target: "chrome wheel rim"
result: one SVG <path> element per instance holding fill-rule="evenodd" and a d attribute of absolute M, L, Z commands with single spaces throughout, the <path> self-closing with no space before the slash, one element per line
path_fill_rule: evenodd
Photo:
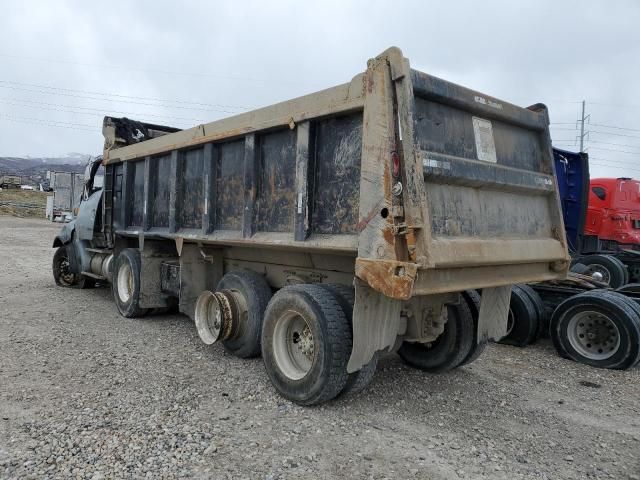
<path fill-rule="evenodd" d="M 316 353 L 314 337 L 309 324 L 301 314 L 292 310 L 288 310 L 281 315 L 276 322 L 274 330 L 273 345 L 274 359 L 278 367 L 284 375 L 293 380 L 299 380 L 306 376 L 312 368 Z"/>
<path fill-rule="evenodd" d="M 567 335 L 569 342 L 573 349 L 586 358 L 593 360 L 605 360 L 611 357 L 618 351 L 620 344 L 620 333 L 618 328 L 611 318 L 605 314 L 597 311 L 583 311 L 573 316 L 570 320 L 567 327 Z"/>
<path fill-rule="evenodd" d="M 117 280 L 117 289 L 120 300 L 124 303 L 128 302 L 131 298 L 133 290 L 133 276 L 131 266 L 127 263 L 123 263 L 120 267 L 118 271 Z"/>

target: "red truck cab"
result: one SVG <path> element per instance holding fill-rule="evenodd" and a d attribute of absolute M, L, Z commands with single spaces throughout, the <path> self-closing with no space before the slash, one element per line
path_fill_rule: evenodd
<path fill-rule="evenodd" d="M 587 216 L 584 229 L 585 234 L 599 237 L 600 241 L 617 243 L 618 248 L 640 249 L 640 181 L 629 178 L 598 178 L 590 180 L 590 187 Z"/>

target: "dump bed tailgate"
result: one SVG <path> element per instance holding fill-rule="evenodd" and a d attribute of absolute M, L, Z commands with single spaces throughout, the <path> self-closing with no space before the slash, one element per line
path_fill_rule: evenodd
<path fill-rule="evenodd" d="M 426 248 L 428 264 L 435 270 L 442 269 L 504 266 L 505 268 L 488 270 L 482 283 L 488 285 L 520 280 L 523 276 L 516 266 L 528 265 L 528 275 L 541 279 L 557 277 L 559 267 L 567 258 L 555 179 L 546 107 L 539 105 L 525 109 L 476 92 L 415 70 L 410 70 L 414 95 L 413 116 L 413 133 L 414 151 L 423 168 L 426 200 L 423 215 L 426 225 Z M 478 272 L 468 271 L 470 277 L 482 277 Z"/>

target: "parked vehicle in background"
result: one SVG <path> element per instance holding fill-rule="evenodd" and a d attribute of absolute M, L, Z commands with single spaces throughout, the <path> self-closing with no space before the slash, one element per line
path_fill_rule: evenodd
<path fill-rule="evenodd" d="M 488 339 L 504 336 L 512 283 L 564 278 L 570 264 L 555 181 L 546 107 L 538 104 L 525 109 L 412 69 L 400 51 L 393 47 L 368 62 L 367 70 L 346 84 L 185 131 L 106 116 L 103 126 L 105 179 L 103 189 L 93 188 L 94 166 L 84 188 L 77 220 L 64 226 L 54 243 L 53 277 L 60 286 L 85 287 L 96 281 L 110 281 L 117 309 L 124 317 L 140 317 L 155 309 L 174 306 L 194 320 L 201 339 L 208 344 L 221 342 L 229 352 L 242 358 L 261 354 L 270 380 L 281 395 L 305 406 L 364 389 L 374 374 L 380 350 L 396 350 L 407 364 L 431 372 L 450 370 L 477 359 Z M 483 288 L 482 300 L 474 291 Z"/>
<path fill-rule="evenodd" d="M 587 215 L 584 230 L 585 242 L 591 241 L 590 237 L 596 237 L 599 244 L 599 250 L 605 250 L 614 251 L 626 249 L 640 250 L 640 181 L 624 177 L 626 178 L 599 178 L 591 179 L 590 184 Z"/>
<path fill-rule="evenodd" d="M 7 188 L 20 188 L 22 184 L 21 176 L 17 175 L 0 175 L 0 188 L 4 189 Z"/>
<path fill-rule="evenodd" d="M 63 221 L 70 220 L 79 206 L 82 190 L 84 187 L 84 175 L 77 173 L 48 171 L 47 176 L 50 187 L 54 194 L 47 198 L 46 216 L 49 220 L 53 221 L 57 219 Z"/>
<path fill-rule="evenodd" d="M 640 362 L 640 285 L 629 284 L 626 268 L 619 258 L 620 252 L 607 252 L 589 250 L 590 241 L 584 233 L 590 187 L 588 156 L 583 153 L 575 153 L 554 148 L 555 166 L 569 250 L 573 258 L 572 272 L 568 279 L 513 286 L 511 296 L 507 335 L 499 342 L 523 347 L 543 336 L 550 336 L 556 349 L 561 356 L 596 367 L 622 369 L 631 368 Z M 610 287 L 616 287 L 618 291 L 613 291 Z"/>

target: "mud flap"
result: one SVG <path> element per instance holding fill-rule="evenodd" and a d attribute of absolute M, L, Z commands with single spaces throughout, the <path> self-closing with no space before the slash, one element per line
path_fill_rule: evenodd
<path fill-rule="evenodd" d="M 180 272 L 180 284 L 179 307 L 180 312 L 185 314 L 193 320 L 195 313 L 195 307 L 198 296 L 205 290 L 215 291 L 217 284 L 223 276 L 223 263 L 222 250 L 218 248 L 207 248 L 192 244 L 183 244 L 179 252 Z"/>
<path fill-rule="evenodd" d="M 506 335 L 507 327 L 507 320 L 510 303 L 511 293 L 511 285 L 483 289 L 478 322 L 478 342 L 490 340 L 498 340 L 502 338 Z"/>
<path fill-rule="evenodd" d="M 349 374 L 357 371 L 369 362 L 377 351 L 393 347 L 401 325 L 400 311 L 403 301 L 390 298 L 370 288 L 367 284 L 356 278 L 355 283 L 355 300 L 353 316 L 353 343 L 352 352 L 347 367 Z"/>

